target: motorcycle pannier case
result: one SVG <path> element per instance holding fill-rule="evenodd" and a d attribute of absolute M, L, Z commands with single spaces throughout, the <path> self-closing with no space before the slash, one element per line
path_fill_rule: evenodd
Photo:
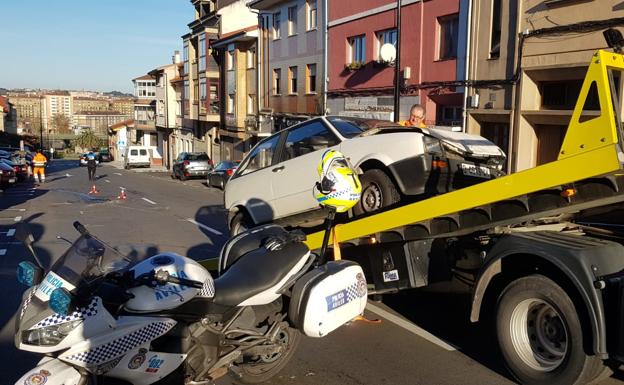
<path fill-rule="evenodd" d="M 357 264 L 351 261 L 332 261 L 309 272 L 300 278 L 294 286 L 289 311 L 289 316 L 293 324 L 308 337 L 322 337 L 358 316 L 362 314 L 365 308 L 367 299 L 367 285 L 362 268 Z"/>

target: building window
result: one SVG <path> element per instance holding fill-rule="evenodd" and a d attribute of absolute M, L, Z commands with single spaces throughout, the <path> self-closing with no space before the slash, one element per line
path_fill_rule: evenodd
<path fill-rule="evenodd" d="M 381 31 L 376 34 L 378 44 L 377 55 L 377 59 L 381 61 L 381 47 L 385 44 L 393 44 L 396 49 L 397 43 L 397 29 L 391 29 L 389 30 Z"/>
<path fill-rule="evenodd" d="M 307 67 L 307 88 L 306 92 L 309 93 L 316 93 L 316 64 L 308 64 Z"/>
<path fill-rule="evenodd" d="M 199 92 L 201 102 L 206 100 L 206 91 L 207 85 L 205 77 L 200 79 Z"/>
<path fill-rule="evenodd" d="M 273 95 L 280 95 L 281 93 L 281 69 L 274 69 L 273 72 Z"/>
<path fill-rule="evenodd" d="M 250 116 L 251 115 L 255 114 L 256 108 L 256 95 L 254 94 L 249 94 L 247 100 L 247 112 Z"/>
<path fill-rule="evenodd" d="M 183 52 L 184 71 L 184 75 L 190 74 L 189 73 L 189 42 L 190 41 L 186 40 L 184 41 Z"/>
<path fill-rule="evenodd" d="M 217 79 L 212 79 L 209 86 L 209 113 L 218 114 L 219 112 L 219 99 L 218 84 L 219 80 Z"/>
<path fill-rule="evenodd" d="M 452 59 L 457 57 L 458 35 L 459 18 L 457 14 L 438 18 L 439 32 L 439 45 L 438 60 Z"/>
<path fill-rule="evenodd" d="M 288 8 L 288 32 L 289 36 L 295 35 L 297 32 L 297 6 L 293 6 Z"/>
<path fill-rule="evenodd" d="M 489 59 L 495 59 L 499 58 L 500 54 L 501 28 L 501 19 L 502 15 L 501 0 L 493 0 L 492 5 L 491 33 L 490 38 L 490 48 Z"/>
<path fill-rule="evenodd" d="M 232 48 L 227 51 L 226 56 L 227 70 L 230 71 L 234 70 L 235 68 L 235 52 L 234 48 Z"/>
<path fill-rule="evenodd" d="M 281 35 L 281 19 L 280 21 L 281 16 L 280 12 L 278 12 L 273 14 L 273 38 L 276 39 L 280 39 Z"/>
<path fill-rule="evenodd" d="M 203 73 L 206 69 L 206 37 L 205 33 L 201 33 L 199 39 L 199 71 Z"/>
<path fill-rule="evenodd" d="M 355 36 L 348 39 L 350 52 L 349 56 L 350 60 L 350 63 L 356 63 L 361 64 L 365 63 L 366 57 L 366 37 L 364 34 L 359 36 Z"/>
<path fill-rule="evenodd" d="M 247 68 L 250 69 L 255 68 L 256 60 L 257 60 L 256 53 L 255 49 L 251 49 L 247 51 Z"/>
<path fill-rule="evenodd" d="M 313 30 L 317 28 L 317 0 L 309 0 L 306 2 L 307 10 L 307 29 L 308 31 Z"/>
<path fill-rule="evenodd" d="M 190 98 L 189 81 L 184 81 L 184 88 L 183 95 L 183 99 L 190 100 Z"/>
<path fill-rule="evenodd" d="M 298 67 L 296 66 L 292 66 L 294 67 L 289 67 L 289 74 L 288 72 L 289 78 L 289 94 L 296 94 L 297 92 L 297 75 Z"/>
<path fill-rule="evenodd" d="M 229 114 L 234 114 L 235 112 L 235 94 L 230 94 L 228 95 L 227 112 Z"/>

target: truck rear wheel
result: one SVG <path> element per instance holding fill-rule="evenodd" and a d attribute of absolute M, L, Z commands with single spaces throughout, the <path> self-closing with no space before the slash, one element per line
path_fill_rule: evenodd
<path fill-rule="evenodd" d="M 498 299 L 496 325 L 498 341 L 507 367 L 516 379 L 521 383 L 552 385 L 559 384 L 589 384 L 602 372 L 603 362 L 598 357 L 588 355 L 583 349 L 583 329 L 576 309 L 572 301 L 562 288 L 549 278 L 541 275 L 533 275 L 515 280 L 507 286 Z"/>

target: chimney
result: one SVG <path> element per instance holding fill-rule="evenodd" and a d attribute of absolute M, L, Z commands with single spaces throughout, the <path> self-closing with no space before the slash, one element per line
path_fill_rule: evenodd
<path fill-rule="evenodd" d="M 174 54 L 172 58 L 173 64 L 177 64 L 181 63 L 180 51 L 176 50 L 175 52 L 174 50 Z"/>

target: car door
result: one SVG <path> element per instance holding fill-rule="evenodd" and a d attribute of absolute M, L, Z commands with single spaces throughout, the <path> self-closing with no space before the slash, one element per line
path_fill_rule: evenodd
<path fill-rule="evenodd" d="M 313 188 L 318 179 L 317 167 L 323 153 L 329 148 L 337 147 L 339 140 L 336 135 L 331 132 L 319 118 L 288 129 L 281 154 L 280 162 L 272 167 L 272 178 L 275 206 L 279 217 L 284 217 L 294 214 L 318 208 L 318 203 L 313 195 Z"/>
<path fill-rule="evenodd" d="M 282 134 L 280 133 L 268 138 L 257 145 L 245 159 L 235 175 L 226 185 L 225 192 L 225 206 L 228 210 L 232 210 L 235 206 L 244 205 L 254 222 L 259 223 L 269 222 L 275 218 L 276 214 L 275 208 L 273 202 L 273 192 L 271 180 L 274 174 L 272 166 L 277 159 L 278 147 Z"/>
<path fill-rule="evenodd" d="M 179 154 L 177 158 L 174 162 L 173 167 L 174 173 L 179 173 L 180 171 L 180 166 L 182 163 L 186 154 L 187 153 L 183 152 Z"/>

